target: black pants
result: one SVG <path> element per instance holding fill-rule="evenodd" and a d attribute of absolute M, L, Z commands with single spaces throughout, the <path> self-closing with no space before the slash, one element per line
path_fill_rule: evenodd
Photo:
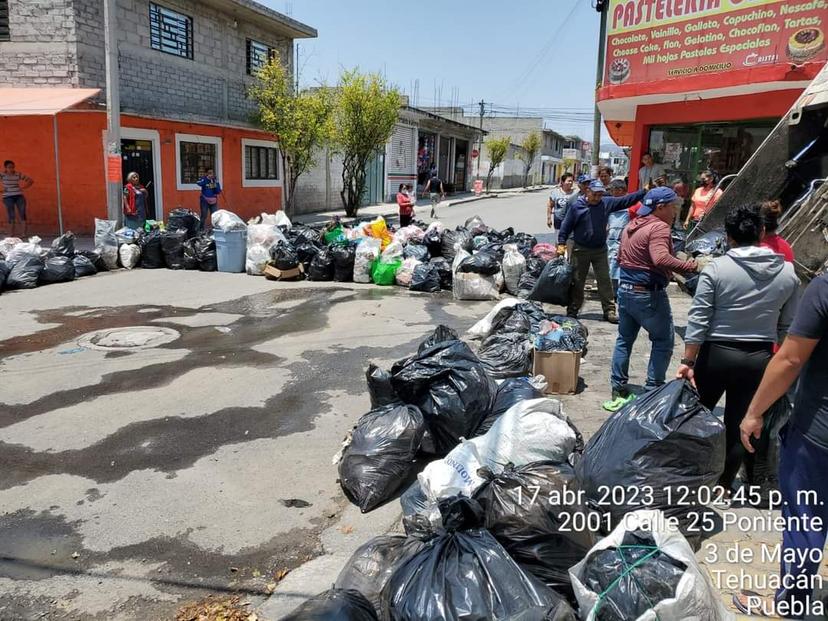
<path fill-rule="evenodd" d="M 754 461 L 752 454 L 747 453 L 741 442 L 739 426 L 758 387 L 772 354 L 772 343 L 762 342 L 712 341 L 702 344 L 695 368 L 695 377 L 702 404 L 712 410 L 724 393 L 726 399 L 724 422 L 726 429 L 726 453 L 724 470 L 719 483 L 726 489 L 730 489 L 743 462 L 751 480 Z"/>
<path fill-rule="evenodd" d="M 400 214 L 399 219 L 401 229 L 402 228 L 410 225 L 413 217 L 412 215 L 406 215 Z"/>

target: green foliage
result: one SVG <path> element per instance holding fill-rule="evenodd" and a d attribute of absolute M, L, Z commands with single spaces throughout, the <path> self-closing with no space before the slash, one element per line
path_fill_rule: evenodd
<path fill-rule="evenodd" d="M 528 186 L 528 177 L 537 155 L 540 153 L 542 144 L 540 135 L 536 132 L 532 132 L 524 138 L 522 145 L 523 151 L 519 156 L 524 163 L 524 187 Z"/>
<path fill-rule="evenodd" d="M 504 160 L 511 143 L 511 136 L 507 136 L 500 138 L 491 138 L 485 142 L 489 157 L 489 168 L 486 181 L 486 191 L 488 192 L 493 174 L 495 170 Z"/>
<path fill-rule="evenodd" d="M 343 72 L 336 93 L 336 104 L 334 109 L 332 139 L 334 147 L 343 157 L 343 170 L 342 174 L 343 188 L 341 195 L 346 214 L 350 217 L 356 216 L 365 185 L 367 166 L 376 153 L 384 148 L 392 133 L 402 101 L 399 91 L 388 86 L 379 74 L 362 74 L 357 69 Z"/>
<path fill-rule="evenodd" d="M 331 90 L 325 87 L 298 93 L 294 91 L 292 78 L 277 54 L 256 73 L 256 80 L 249 90 L 249 95 L 258 105 L 258 122 L 263 129 L 277 137 L 288 191 L 286 205 L 289 215 L 293 214 L 296 183 L 300 176 L 315 164 L 314 156 L 318 149 L 327 142 L 330 136 L 334 99 Z"/>

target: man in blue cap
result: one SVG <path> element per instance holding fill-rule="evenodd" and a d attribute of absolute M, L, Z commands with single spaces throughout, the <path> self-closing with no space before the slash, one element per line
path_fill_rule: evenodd
<path fill-rule="evenodd" d="M 666 287 L 673 272 L 690 273 L 698 270 L 695 261 L 681 261 L 672 255 L 671 226 L 675 218 L 676 209 L 681 200 L 670 187 L 657 187 L 646 194 L 636 217 L 622 231 L 618 261 L 620 265 L 620 278 L 618 292 L 619 330 L 612 358 L 611 372 L 612 400 L 604 404 L 605 410 L 616 411 L 632 398 L 627 386 L 630 356 L 640 328 L 646 329 L 652 345 L 646 383 L 647 390 L 663 385 L 674 347 L 674 334 L 672 314 Z"/>
<path fill-rule="evenodd" d="M 578 199 L 568 210 L 561 227 L 558 238 L 558 255 L 565 255 L 567 241 L 572 235 L 574 242 L 570 259 L 574 273 L 567 314 L 572 317 L 577 317 L 584 301 L 584 291 L 587 277 L 591 264 L 596 278 L 603 311 L 604 319 L 612 323 L 618 322 L 615 306 L 613 289 L 609 273 L 607 243 L 607 226 L 610 213 L 631 207 L 642 199 L 646 192 L 642 190 L 622 197 L 605 197 L 606 189 L 599 180 L 591 180 L 585 196 Z"/>

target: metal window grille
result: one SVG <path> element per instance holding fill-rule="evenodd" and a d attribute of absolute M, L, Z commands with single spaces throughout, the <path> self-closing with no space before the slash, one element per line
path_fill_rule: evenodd
<path fill-rule="evenodd" d="M 278 180 L 278 173 L 277 149 L 268 147 L 245 146 L 245 178 L 249 180 Z"/>
<path fill-rule="evenodd" d="M 150 39 L 152 48 L 169 54 L 193 60 L 193 22 L 191 17 L 172 10 L 154 3 L 150 3 Z"/>
<path fill-rule="evenodd" d="M 195 184 L 208 170 L 216 168 L 216 145 L 208 143 L 180 142 L 180 156 L 181 184 Z"/>
<path fill-rule="evenodd" d="M 253 40 L 247 39 L 247 73 L 252 76 L 267 63 L 275 54 L 275 50 L 264 44 Z"/>
<path fill-rule="evenodd" d="M 8 0 L 0 0 L 0 41 L 10 41 L 9 12 Z"/>

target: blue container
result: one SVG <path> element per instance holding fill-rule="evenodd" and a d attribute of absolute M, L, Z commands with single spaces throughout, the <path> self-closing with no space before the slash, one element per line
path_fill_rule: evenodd
<path fill-rule="evenodd" d="M 217 267 L 220 272 L 240 273 L 245 271 L 246 253 L 246 230 L 236 230 L 224 231 L 213 229 L 213 235 L 216 243 L 217 261 Z"/>

